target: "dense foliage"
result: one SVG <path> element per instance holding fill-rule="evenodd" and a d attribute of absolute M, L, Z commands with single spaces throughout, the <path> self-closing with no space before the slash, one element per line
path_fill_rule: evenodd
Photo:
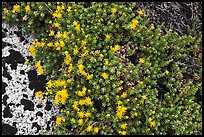
<path fill-rule="evenodd" d="M 37 97 L 51 99 L 61 110 L 56 119 L 56 126 L 54 131 L 48 134 L 139 134 L 145 135 L 160 134 L 202 134 L 202 105 L 201 101 L 202 95 L 202 70 L 201 66 L 202 62 L 202 55 L 199 47 L 202 40 L 201 33 L 196 36 L 186 35 L 181 36 L 176 32 L 170 30 L 166 33 L 162 32 L 163 23 L 157 27 L 149 22 L 149 18 L 143 9 L 138 8 L 136 3 L 127 4 L 123 2 L 90 2 L 92 3 L 74 2 L 9 2 L 3 3 L 3 20 L 11 24 L 19 24 L 22 30 L 28 30 L 35 36 L 36 40 L 29 48 L 29 49 L 35 61 L 30 64 L 35 64 L 39 74 L 46 74 L 49 78 L 47 84 L 46 91 L 35 92 Z M 183 65 L 183 61 L 188 60 L 189 53 L 193 57 L 191 61 L 194 65 L 193 70 L 189 75 L 189 66 Z"/>

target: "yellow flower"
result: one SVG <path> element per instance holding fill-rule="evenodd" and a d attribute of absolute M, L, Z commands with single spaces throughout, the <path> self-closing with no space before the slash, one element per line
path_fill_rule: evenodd
<path fill-rule="evenodd" d="M 123 117 L 123 113 L 120 111 L 116 113 L 116 117 L 121 118 Z"/>
<path fill-rule="evenodd" d="M 104 65 L 108 65 L 109 63 L 108 59 L 105 59 L 105 61 Z"/>
<path fill-rule="evenodd" d="M 62 10 L 66 9 L 65 8 L 62 4 L 61 9 Z"/>
<path fill-rule="evenodd" d="M 42 67 L 40 63 L 42 62 L 38 61 L 37 61 L 35 65 L 37 68 L 37 70 L 39 74 L 43 74 L 44 73 Z"/>
<path fill-rule="evenodd" d="M 117 110 L 118 110 L 123 113 L 125 113 L 127 109 L 125 106 L 117 106 Z"/>
<path fill-rule="evenodd" d="M 80 70 L 82 71 L 79 71 L 82 75 L 87 76 L 87 74 L 84 70 Z"/>
<path fill-rule="evenodd" d="M 88 74 L 86 78 L 88 80 L 90 80 L 93 76 L 93 74 Z"/>
<path fill-rule="evenodd" d="M 71 83 L 71 79 L 67 79 L 67 83 Z"/>
<path fill-rule="evenodd" d="M 92 125 L 90 125 L 87 127 L 87 131 L 90 132 L 92 129 Z"/>
<path fill-rule="evenodd" d="M 136 88 L 132 87 L 133 90 Z"/>
<path fill-rule="evenodd" d="M 128 133 L 125 131 L 121 131 L 121 135 L 126 135 Z"/>
<path fill-rule="evenodd" d="M 75 123 L 77 121 L 73 118 L 70 119 L 71 124 Z"/>
<path fill-rule="evenodd" d="M 13 8 L 12 13 L 14 13 L 20 9 L 20 6 L 18 5 L 14 5 Z"/>
<path fill-rule="evenodd" d="M 23 65 L 28 65 L 30 63 L 27 61 L 23 63 L 25 64 Z"/>
<path fill-rule="evenodd" d="M 65 122 L 65 118 L 59 117 L 57 118 L 56 119 L 56 124 L 59 125 L 60 125 L 62 121 Z"/>
<path fill-rule="evenodd" d="M 83 36 L 85 36 L 85 38 L 88 38 L 89 35 L 88 34 Z"/>
<path fill-rule="evenodd" d="M 30 11 L 30 6 L 28 4 L 25 8 L 26 11 Z"/>
<path fill-rule="evenodd" d="M 54 31 L 52 30 L 50 30 L 49 36 L 54 36 Z"/>
<path fill-rule="evenodd" d="M 78 66 L 79 70 L 83 70 L 85 66 L 83 64 L 79 64 Z"/>
<path fill-rule="evenodd" d="M 36 51 L 34 46 L 32 44 L 30 47 L 29 45 L 29 50 L 32 56 L 35 57 L 36 55 Z"/>
<path fill-rule="evenodd" d="M 74 25 L 72 26 L 77 26 L 78 24 L 77 20 L 76 22 L 75 20 L 72 24 Z"/>
<path fill-rule="evenodd" d="M 111 45 L 111 50 L 114 51 L 116 51 L 120 49 L 120 46 L 119 45 L 115 45 L 115 47 L 113 49 Z"/>
<path fill-rule="evenodd" d="M 155 28 L 153 24 L 150 26 L 150 30 L 153 30 Z"/>
<path fill-rule="evenodd" d="M 173 59 L 171 59 L 168 61 L 169 63 L 173 61 Z"/>
<path fill-rule="evenodd" d="M 60 6 L 57 6 L 57 11 L 64 10 L 65 8 L 62 4 L 61 8 Z"/>
<path fill-rule="evenodd" d="M 148 96 L 144 95 L 141 97 L 145 100 L 148 98 L 146 97 Z"/>
<path fill-rule="evenodd" d="M 64 47 L 65 45 L 64 41 L 60 41 L 60 47 Z"/>
<path fill-rule="evenodd" d="M 79 96 L 83 96 L 83 93 L 80 91 L 79 91 L 75 93 Z"/>
<path fill-rule="evenodd" d="M 142 85 L 143 83 L 143 81 L 141 81 L 138 83 Z"/>
<path fill-rule="evenodd" d="M 57 22 L 53 24 L 55 25 L 54 26 L 57 28 L 61 27 L 59 26 L 61 25 Z"/>
<path fill-rule="evenodd" d="M 59 13 L 55 13 L 54 12 L 53 17 L 57 17 L 58 19 L 62 18 L 62 14 L 58 12 Z"/>
<path fill-rule="evenodd" d="M 70 55 L 66 50 L 65 53 L 66 58 L 64 62 L 67 66 L 72 60 L 72 59 Z"/>
<path fill-rule="evenodd" d="M 127 127 L 127 123 L 126 122 L 124 123 L 120 126 L 124 131 Z"/>
<path fill-rule="evenodd" d="M 122 90 L 122 87 L 118 87 L 117 89 L 118 91 Z"/>
<path fill-rule="evenodd" d="M 137 116 L 138 116 L 138 113 L 136 112 L 132 115 Z"/>
<path fill-rule="evenodd" d="M 53 86 L 52 80 L 49 80 L 47 83 L 47 87 L 50 88 Z"/>
<path fill-rule="evenodd" d="M 80 26 L 78 24 L 75 28 L 76 31 L 80 31 Z"/>
<path fill-rule="evenodd" d="M 83 119 L 79 119 L 78 122 L 79 125 L 83 125 Z"/>
<path fill-rule="evenodd" d="M 137 19 L 133 19 L 131 23 L 130 24 L 131 29 L 137 28 L 135 27 L 138 25 L 139 21 Z"/>
<path fill-rule="evenodd" d="M 149 119 L 148 117 L 148 122 L 151 122 L 152 120 L 151 116 Z"/>
<path fill-rule="evenodd" d="M 53 45 L 52 41 L 51 43 L 50 41 L 47 45 L 48 47 L 52 47 Z"/>
<path fill-rule="evenodd" d="M 35 96 L 40 97 L 38 98 L 43 98 L 43 96 L 42 91 L 37 91 L 39 92 L 35 92 Z"/>
<path fill-rule="evenodd" d="M 86 56 L 87 55 L 89 51 L 88 50 L 84 50 L 86 51 L 82 54 L 81 55 L 82 58 Z"/>
<path fill-rule="evenodd" d="M 99 55 L 102 59 L 104 56 L 103 54 L 99 54 Z"/>
<path fill-rule="evenodd" d="M 132 29 L 136 28 L 136 24 L 132 23 L 130 25 L 131 29 Z"/>
<path fill-rule="evenodd" d="M 86 45 L 87 41 L 86 43 L 86 40 L 82 40 L 82 45 Z"/>
<path fill-rule="evenodd" d="M 61 7 L 59 6 L 57 6 L 57 10 L 55 11 L 60 11 L 61 9 Z"/>
<path fill-rule="evenodd" d="M 64 80 L 55 80 L 54 82 L 56 86 L 61 86 L 62 87 L 66 85 L 66 81 Z"/>
<path fill-rule="evenodd" d="M 65 111 L 62 109 L 59 111 L 62 113 Z"/>
<path fill-rule="evenodd" d="M 79 117 L 79 118 L 83 118 L 84 117 L 84 113 L 81 111 L 82 112 L 77 112 L 77 113 Z"/>
<path fill-rule="evenodd" d="M 45 42 L 41 42 L 40 45 L 40 46 L 44 47 L 45 46 Z"/>
<path fill-rule="evenodd" d="M 90 117 L 91 115 L 91 113 L 90 112 L 86 112 L 85 115 L 85 117 Z"/>
<path fill-rule="evenodd" d="M 58 39 L 62 37 L 62 34 L 59 32 L 57 32 L 56 36 Z"/>
<path fill-rule="evenodd" d="M 86 105 L 92 105 L 93 104 L 90 97 L 86 97 L 85 102 Z"/>
<path fill-rule="evenodd" d="M 71 12 L 71 8 L 72 7 L 68 6 L 67 12 Z"/>
<path fill-rule="evenodd" d="M 118 105 L 122 105 L 123 103 L 123 102 L 119 100 L 117 103 Z"/>
<path fill-rule="evenodd" d="M 153 116 L 155 113 L 155 111 L 152 111 Z"/>
<path fill-rule="evenodd" d="M 140 15 L 144 14 L 144 10 L 137 10 L 138 15 Z"/>
<path fill-rule="evenodd" d="M 67 32 L 65 32 L 64 31 L 63 36 L 64 39 L 68 38 L 68 36 Z"/>
<path fill-rule="evenodd" d="M 112 38 L 111 37 L 111 35 L 107 33 L 106 35 L 105 33 L 105 37 L 108 39 Z"/>
<path fill-rule="evenodd" d="M 54 43 L 56 47 L 59 47 L 60 45 L 60 43 L 58 42 L 56 42 Z"/>
<path fill-rule="evenodd" d="M 52 24 L 52 20 L 51 20 L 47 23 Z"/>
<path fill-rule="evenodd" d="M 111 8 L 112 15 L 113 14 L 117 12 L 117 9 L 115 8 Z"/>
<path fill-rule="evenodd" d="M 68 73 L 70 73 L 73 69 L 72 64 L 70 64 L 70 66 L 68 68 Z"/>
<path fill-rule="evenodd" d="M 9 11 L 7 8 L 3 8 L 4 13 L 7 14 Z"/>
<path fill-rule="evenodd" d="M 62 47 L 57 47 L 56 49 L 58 52 L 61 48 Z"/>
<path fill-rule="evenodd" d="M 155 127 L 156 126 L 156 122 L 155 121 L 151 121 L 150 124 L 151 127 Z"/>
<path fill-rule="evenodd" d="M 106 73 L 104 72 L 100 75 L 105 79 L 107 79 L 109 75 Z"/>
<path fill-rule="evenodd" d="M 139 63 L 142 64 L 146 61 L 145 60 L 144 58 L 139 58 Z"/>
<path fill-rule="evenodd" d="M 76 101 L 75 100 L 72 106 L 74 109 L 78 108 L 78 102 Z"/>
<path fill-rule="evenodd" d="M 133 19 L 132 22 L 132 23 L 136 25 L 140 22 L 136 19 Z"/>
<path fill-rule="evenodd" d="M 40 43 L 36 38 L 36 42 L 35 40 L 34 45 L 39 46 L 40 44 Z"/>
<path fill-rule="evenodd" d="M 85 94 L 87 90 L 87 89 L 84 85 L 82 88 L 82 93 Z"/>
<path fill-rule="evenodd" d="M 168 69 L 167 71 L 166 69 L 165 74 L 168 75 L 169 73 Z"/>
<path fill-rule="evenodd" d="M 110 114 L 107 114 L 106 117 L 110 117 Z"/>
<path fill-rule="evenodd" d="M 96 133 L 97 134 L 99 130 L 99 128 L 95 127 L 94 129 L 94 133 Z"/>
<path fill-rule="evenodd" d="M 78 50 L 75 46 L 73 53 L 74 51 L 74 54 L 77 54 L 78 52 Z"/>
<path fill-rule="evenodd" d="M 120 96 L 123 98 L 126 98 L 127 97 L 127 93 L 126 92 L 122 92 L 124 93 Z"/>
<path fill-rule="evenodd" d="M 79 100 L 79 105 L 84 105 L 85 104 L 85 100 Z"/>

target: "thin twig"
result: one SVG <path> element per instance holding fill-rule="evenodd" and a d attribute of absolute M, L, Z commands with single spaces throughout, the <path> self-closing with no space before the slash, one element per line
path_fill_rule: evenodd
<path fill-rule="evenodd" d="M 45 2 L 45 6 L 49 8 L 48 9 L 51 11 L 51 15 L 53 12 L 51 8 L 50 10 L 50 8 Z"/>
<path fill-rule="evenodd" d="M 86 122 L 87 122 L 88 118 L 86 120 L 80 129 L 78 133 L 79 134 Z"/>
<path fill-rule="evenodd" d="M 96 122 L 91 125 L 91 126 L 95 125 L 97 122 Z M 82 133 L 86 130 L 84 129 L 84 130 L 80 132 Z"/>

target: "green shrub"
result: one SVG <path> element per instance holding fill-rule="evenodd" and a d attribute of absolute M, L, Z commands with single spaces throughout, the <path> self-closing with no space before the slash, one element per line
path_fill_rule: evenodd
<path fill-rule="evenodd" d="M 29 29 L 34 35 L 37 40 L 28 48 L 36 61 L 31 63 L 36 66 L 39 74 L 45 74 L 50 78 L 45 91 L 35 94 L 40 97 L 41 94 L 51 100 L 60 108 L 62 108 L 56 120 L 56 125 L 55 129 L 51 134 L 141 134 L 145 135 L 160 134 L 201 134 L 202 116 L 201 101 L 197 99 L 196 95 L 199 90 L 202 91 L 202 83 L 200 80 L 202 75 L 201 68 L 202 55 L 198 51 L 202 38 L 201 34 L 195 37 L 188 35 L 180 36 L 171 30 L 165 34 L 161 30 L 163 25 L 156 27 L 150 23 L 147 14 L 143 10 L 138 8 L 135 2 L 129 5 L 123 2 L 91 2 L 89 7 L 85 7 L 83 2 L 74 3 L 76 2 L 18 2 L 16 3 L 8 2 L 3 4 L 3 20 L 11 24 L 20 24 L 23 30 Z M 189 79 L 182 78 L 186 75 L 188 67 L 184 62 L 187 60 L 189 53 L 193 53 L 192 58 L 197 63 L 198 69 L 194 70 L 193 78 Z M 134 65 L 126 58 L 131 56 L 135 59 Z M 66 126 L 70 126 L 72 130 L 67 129 Z"/>

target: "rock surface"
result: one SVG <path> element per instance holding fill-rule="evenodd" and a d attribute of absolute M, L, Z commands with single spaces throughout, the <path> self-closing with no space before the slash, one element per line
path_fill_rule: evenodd
<path fill-rule="evenodd" d="M 53 122 L 52 117 L 56 115 L 58 112 L 54 105 L 50 104 L 50 102 L 45 99 L 45 103 L 42 103 L 42 100 L 39 98 L 34 96 L 35 91 L 40 91 L 45 89 L 46 81 L 46 76 L 38 74 L 33 66 L 23 64 L 30 60 L 31 56 L 28 50 L 28 47 L 33 41 L 32 37 L 23 38 L 17 34 L 20 34 L 18 28 L 14 27 L 10 28 L 6 23 L 2 23 L 2 135 L 38 135 L 40 129 L 52 129 Z M 47 104 L 49 104 L 49 110 L 48 108 Z"/>

